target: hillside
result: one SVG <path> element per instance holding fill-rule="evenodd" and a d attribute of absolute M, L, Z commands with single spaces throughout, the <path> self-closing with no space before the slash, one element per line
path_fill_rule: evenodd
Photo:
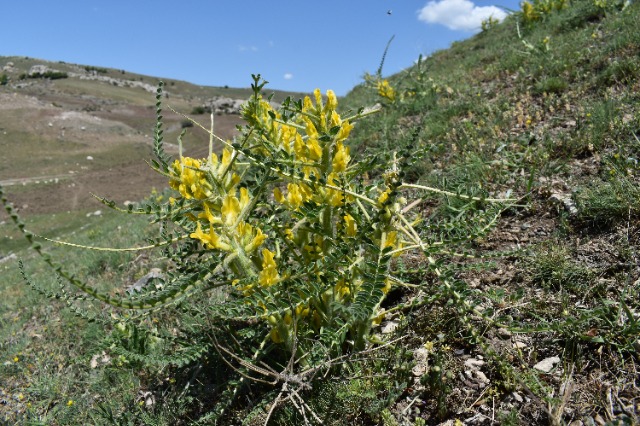
<path fill-rule="evenodd" d="M 151 186 L 165 187 L 167 178 L 143 176 L 136 185 L 127 180 L 105 187 L 91 178 L 138 171 L 149 154 L 155 116 L 153 78 L 141 76 L 152 87 L 130 86 L 142 78 L 115 70 L 84 70 L 92 75 L 129 80 L 129 86 L 72 77 L 50 80 L 13 78 L 39 63 L 4 57 L 16 67 L 8 86 L 0 86 L 2 154 L 0 181 L 27 219 L 27 228 L 74 243 L 97 247 L 129 247 L 166 240 L 171 246 L 155 252 L 99 252 L 43 243 L 44 250 L 73 276 L 110 295 L 122 296 L 152 272 L 197 281 L 212 270 L 216 281 L 187 299 L 143 312 L 112 308 L 91 299 L 51 273 L 8 220 L 0 225 L 0 244 L 24 260 L 4 258 L 0 310 L 0 418 L 10 423 L 58 424 L 429 425 L 631 425 L 640 423 L 640 36 L 640 1 L 552 0 L 526 3 L 502 23 L 486 22 L 481 33 L 422 59 L 395 76 L 370 75 L 337 104 L 341 113 L 379 104 L 380 112 L 357 122 L 346 142 L 351 150 L 336 150 L 358 179 L 351 187 L 367 191 L 377 209 L 368 219 L 405 218 L 398 227 L 421 243 L 374 244 L 377 227 L 350 227 L 349 214 L 338 211 L 345 223 L 326 233 L 345 234 L 330 256 L 362 240 L 381 254 L 361 268 L 376 268 L 386 255 L 391 275 L 370 274 L 344 293 L 329 278 L 358 268 L 362 252 L 347 253 L 345 263 L 322 263 L 323 238 L 314 239 L 279 265 L 297 265 L 298 258 L 315 261 L 308 270 L 289 270 L 291 281 L 303 286 L 307 274 L 321 282 L 319 301 L 340 294 L 329 307 L 339 314 L 353 308 L 341 302 L 371 282 L 382 284 L 379 312 L 364 319 L 374 326 L 361 352 L 338 321 L 343 340 L 318 339 L 332 324 L 297 303 L 313 291 L 277 283 L 261 293 L 253 285 L 219 292 L 216 260 L 235 260 L 173 239 L 173 228 L 150 227 L 146 218 L 105 210 L 99 220 L 80 211 L 63 217 L 48 205 L 51 192 L 74 185 L 122 200 L 148 197 Z M 287 195 L 271 191 L 257 205 L 257 221 L 276 239 L 280 218 L 295 201 L 289 186 Z M 227 89 L 199 89 L 186 83 L 167 81 L 168 103 L 186 113 Z M 282 329 L 307 319 L 319 322 L 299 343 L 315 349 L 305 353 L 278 351 Z M 302 201 L 291 215 L 302 219 L 282 232 L 284 244 L 272 250 L 285 252 L 296 243 L 293 231 L 323 217 Z M 199 156 L 207 136 L 189 126 L 185 144 L 188 155 Z M 181 131 L 183 118 L 166 113 L 167 150 Z M 6 186 L 9 179 L 49 175 L 55 182 Z M 217 115 L 218 131 L 228 137 L 239 116 Z M 242 316 L 253 292 L 279 298 L 258 297 L 259 314 Z M 177 229 L 192 229 L 197 216 L 190 211 Z M 162 193 L 148 198 L 149 210 L 166 201 Z M 259 281 L 272 265 L 263 251 Z M 69 75 L 79 66 L 46 64 Z M 375 185 L 402 191 L 393 207 L 383 200 L 398 195 Z M 281 322 L 272 306 L 288 302 Z M 214 232 L 203 234 L 198 221 L 197 238 L 213 240 Z M 209 207 L 199 212 L 198 219 L 212 216 Z M 33 217 L 29 204 L 42 198 Z M 6 151 L 19 142 L 29 149 Z M 250 183 L 258 182 L 261 175 L 248 173 Z M 334 342 L 341 356 L 330 357 Z M 65 152 L 43 147 L 65 146 Z M 263 172 L 280 166 L 275 160 Z"/>
<path fill-rule="evenodd" d="M 6 84 L 0 86 L 0 149 L 2 156 L 0 163 L 0 182 L 8 187 L 14 201 L 25 216 L 99 208 L 89 193 L 106 196 L 119 202 L 139 200 L 148 194 L 150 187 L 164 188 L 164 178 L 141 165 L 150 158 L 152 137 L 155 120 L 155 92 L 160 78 L 135 74 L 120 70 L 19 57 L 0 57 L 0 76 L 4 76 Z M 213 101 L 220 105 L 227 98 L 230 107 L 221 109 L 215 120 L 216 133 L 223 138 L 232 138 L 240 121 L 237 112 L 229 114 L 237 100 L 245 101 L 250 94 L 250 89 L 198 86 L 182 81 L 165 79 L 166 104 L 183 114 L 200 113 L 192 116 L 200 122 L 210 122 L 201 110 Z M 208 145 L 208 134 L 190 126 L 184 140 L 186 153 L 203 152 Z M 173 145 L 186 122 L 185 118 L 166 110 L 166 137 Z M 274 91 L 274 101 L 281 101 L 288 95 L 298 96 L 302 95 Z"/>

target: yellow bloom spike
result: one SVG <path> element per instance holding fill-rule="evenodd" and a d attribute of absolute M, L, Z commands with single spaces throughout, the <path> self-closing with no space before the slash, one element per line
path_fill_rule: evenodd
<path fill-rule="evenodd" d="M 337 282 L 337 283 L 335 287 L 335 291 L 337 295 L 341 297 L 345 297 L 349 295 L 351 291 L 350 290 L 349 283 L 342 278 Z"/>
<path fill-rule="evenodd" d="M 190 234 L 191 238 L 199 240 L 206 248 L 211 249 L 219 249 L 224 251 L 228 251 L 232 248 L 230 246 L 222 241 L 219 235 L 216 234 L 212 226 L 209 227 L 209 232 L 205 234 L 202 230 L 201 224 L 202 223 L 198 222 L 196 231 Z"/>
<path fill-rule="evenodd" d="M 390 291 L 392 287 L 392 283 L 390 279 L 385 279 L 385 285 L 382 289 L 382 291 L 385 295 L 386 294 Z"/>
<path fill-rule="evenodd" d="M 297 134 L 294 140 L 294 150 L 296 157 L 300 160 L 305 161 L 307 157 L 306 148 L 306 146 L 300 134 Z"/>
<path fill-rule="evenodd" d="M 319 136 L 318 131 L 316 127 L 312 121 L 308 118 L 304 116 L 305 127 L 306 133 L 309 138 L 312 138 L 317 139 Z"/>
<path fill-rule="evenodd" d="M 325 106 L 325 112 L 326 112 L 330 111 L 335 112 L 336 109 L 338 104 L 336 95 L 335 94 L 333 90 L 327 90 L 326 94 L 327 96 L 327 103 Z"/>
<path fill-rule="evenodd" d="M 314 95 L 316 103 L 316 107 L 318 111 L 322 111 L 323 106 L 321 105 L 323 104 L 322 100 L 322 96 L 321 92 L 319 88 L 315 88 L 317 89 L 314 89 Z"/>
<path fill-rule="evenodd" d="M 313 105 L 311 99 L 308 97 L 310 96 L 305 96 L 303 102 L 303 106 L 302 111 L 307 113 L 311 111 L 313 109 Z"/>
<path fill-rule="evenodd" d="M 338 126 L 342 124 L 342 120 L 339 114 L 338 114 L 335 110 L 331 112 L 331 119 L 330 121 L 331 127 Z"/>

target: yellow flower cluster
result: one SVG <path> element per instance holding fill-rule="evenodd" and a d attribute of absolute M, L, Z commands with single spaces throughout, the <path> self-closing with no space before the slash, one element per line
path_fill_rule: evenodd
<path fill-rule="evenodd" d="M 260 247 L 267 237 L 261 230 L 242 220 L 243 211 L 248 208 L 251 203 L 250 195 L 247 188 L 240 188 L 240 195 L 238 199 L 236 188 L 241 178 L 231 170 L 234 155 L 232 150 L 224 148 L 220 161 L 215 153 L 208 159 L 197 160 L 189 157 L 182 157 L 174 162 L 170 171 L 170 186 L 179 192 L 182 197 L 188 200 L 197 200 L 202 211 L 197 217 L 189 216 L 197 222 L 196 229 L 189 237 L 199 240 L 207 248 L 233 252 L 235 247 L 241 247 L 247 255 Z"/>
<path fill-rule="evenodd" d="M 175 160 L 170 170 L 170 187 L 179 192 L 182 197 L 189 199 L 203 200 L 211 197 L 213 188 L 206 174 L 214 176 L 226 191 L 238 184 L 240 180 L 239 176 L 229 171 L 233 158 L 233 154 L 231 150 L 224 148 L 221 161 L 216 154 L 212 153 L 211 158 L 198 160 L 188 157 L 182 157 L 178 160 Z"/>
<path fill-rule="evenodd" d="M 293 155 L 306 181 L 312 176 L 318 178 L 323 177 L 329 185 L 338 186 L 342 174 L 346 172 L 351 159 L 349 148 L 343 144 L 353 128 L 353 124 L 341 118 L 336 110 L 338 103 L 335 93 L 329 89 L 326 93 L 327 100 L 324 104 L 320 90 L 314 90 L 315 105 L 309 96 L 304 98 L 302 110 L 298 117 L 296 127 L 279 123 L 271 117 L 279 118 L 274 112 L 270 113 L 266 108 L 268 104 L 259 105 L 264 109 L 263 122 L 275 142 L 289 154 Z M 320 186 L 313 188 L 307 183 L 288 183 L 285 196 L 279 187 L 274 190 L 275 200 L 295 211 L 308 200 L 320 205 L 327 203 L 336 207 L 347 202 L 342 192 Z M 297 129 L 304 129 L 304 136 Z M 331 135 L 330 139 L 326 140 L 326 135 Z"/>
<path fill-rule="evenodd" d="M 180 160 L 175 160 L 171 170 L 170 187 L 178 191 L 182 197 L 189 199 L 194 198 L 200 200 L 208 198 L 211 194 L 211 186 L 207 180 L 205 172 L 201 170 L 202 162 L 193 158 L 185 157 Z"/>
<path fill-rule="evenodd" d="M 384 79 L 386 80 L 379 81 L 377 84 L 378 93 L 380 96 L 385 98 L 392 102 L 394 102 L 395 101 L 396 93 L 393 87 L 389 84 L 388 80 Z"/>

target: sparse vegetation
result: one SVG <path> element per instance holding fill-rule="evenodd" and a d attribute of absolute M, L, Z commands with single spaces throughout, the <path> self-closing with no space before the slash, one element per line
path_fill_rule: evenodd
<path fill-rule="evenodd" d="M 85 71 L 90 72 L 95 72 L 101 74 L 106 74 L 110 71 L 107 69 L 102 67 L 88 66 L 84 66 Z"/>
<path fill-rule="evenodd" d="M 330 95 L 308 102 L 290 100 L 277 112 L 260 103 L 259 88 L 246 111 L 251 137 L 244 133 L 231 148 L 252 168 L 244 172 L 228 167 L 245 181 L 217 181 L 220 168 L 206 168 L 208 145 L 200 141 L 200 151 L 171 163 L 160 148 L 166 127 L 159 121 L 155 130 L 157 166 L 173 179 L 174 192 L 158 192 L 130 208 L 130 213 L 153 213 L 163 227 L 159 235 L 137 214 L 126 215 L 126 232 L 116 232 L 124 219 L 110 211 L 99 217 L 52 218 L 57 238 L 88 246 L 131 246 L 146 239 L 156 246 L 188 234 L 192 235 L 165 247 L 158 258 L 131 252 L 89 252 L 42 242 L 41 252 L 66 266 L 59 270 L 112 301 L 166 300 L 194 283 L 203 290 L 164 308 L 139 313 L 116 309 L 108 311 L 60 282 L 19 239 L 19 230 L 2 225 L 3 243 L 25 261 L 20 269 L 16 260 L 5 261 L 0 338 L 0 388 L 7 403 L 0 408 L 0 417 L 10 422 L 60 424 L 206 424 L 293 424 L 449 424 L 635 424 L 639 422 L 637 370 L 640 350 L 640 164 L 640 34 L 636 29 L 640 5 L 576 0 L 570 3 L 536 3 L 541 17 L 525 23 L 520 12 L 392 77 L 377 73 L 338 102 L 341 119 L 357 114 L 360 105 L 383 105 L 374 118 L 360 118 L 340 149 L 335 139 L 343 124 L 318 135 L 318 146 L 330 146 L 324 165 L 328 173 L 349 155 L 364 161 L 347 160 L 346 177 L 332 180 L 344 195 L 328 220 L 326 199 L 330 177 L 314 169 L 294 180 L 299 167 L 319 167 L 306 144 L 289 151 L 277 143 L 302 113 L 311 115 L 316 131 L 320 125 L 319 105 L 333 105 Z M 231 235 L 217 221 L 235 212 L 236 199 L 244 221 L 269 236 L 256 251 L 247 249 L 248 267 L 257 270 L 254 286 L 222 246 Z M 396 240 L 383 269 L 391 288 L 349 252 L 370 259 L 382 237 L 376 233 L 395 223 L 416 239 Z M 164 271 L 164 277 L 129 297 L 124 290 L 156 266 Z M 378 299 L 349 299 L 366 285 L 342 293 L 338 283 L 353 285 L 359 272 Z M 362 334 L 349 319 L 357 300 L 369 308 Z M 355 192 L 375 201 L 370 210 L 345 201 Z M 46 234 L 47 217 L 26 224 L 26 231 Z M 181 138 L 193 151 L 198 145 L 187 138 L 200 128 L 194 125 Z M 229 266 L 209 282 L 205 275 L 221 264 Z M 21 270 L 38 292 L 24 288 Z M 504 205 L 490 202 L 490 198 L 518 200 Z M 210 200 L 205 190 L 225 192 Z M 372 226 L 367 218 L 381 217 L 380 225 Z M 304 126 L 296 131 L 303 135 L 314 129 Z M 224 292 L 212 287 L 227 282 Z M 195 102 L 181 104 L 187 112 Z"/>
<path fill-rule="evenodd" d="M 68 74 L 65 72 L 48 70 L 42 73 L 38 72 L 29 74 L 26 75 L 26 78 L 30 78 L 35 79 L 40 78 L 54 80 L 59 79 L 63 79 L 68 78 Z"/>

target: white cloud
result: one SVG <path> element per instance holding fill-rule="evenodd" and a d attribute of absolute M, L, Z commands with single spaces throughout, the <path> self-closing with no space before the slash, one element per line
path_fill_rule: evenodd
<path fill-rule="evenodd" d="M 477 6 L 472 1 L 466 0 L 440 0 L 438 1 L 430 1 L 424 7 L 418 11 L 418 19 L 427 23 L 441 24 L 453 30 L 476 31 L 480 30 L 482 21 L 487 19 L 492 16 L 496 19 L 501 20 L 507 15 L 505 11 L 494 6 Z"/>
<path fill-rule="evenodd" d="M 283 77 L 285 80 L 289 80 L 293 79 L 293 74 L 291 73 L 285 73 Z"/>

